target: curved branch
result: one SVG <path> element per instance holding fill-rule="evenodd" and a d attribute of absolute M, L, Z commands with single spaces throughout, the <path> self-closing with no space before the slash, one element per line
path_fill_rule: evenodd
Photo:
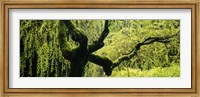
<path fill-rule="evenodd" d="M 174 35 L 165 37 L 150 37 L 146 39 L 142 42 L 137 44 L 135 47 L 129 54 L 125 55 L 122 56 L 117 59 L 118 60 L 113 61 L 110 59 L 106 57 L 96 55 L 92 54 L 90 54 L 89 59 L 89 61 L 94 63 L 100 66 L 102 66 L 107 76 L 110 76 L 112 72 L 112 70 L 116 67 L 120 65 L 120 63 L 121 63 L 126 60 L 130 60 L 132 58 L 136 55 L 138 50 L 139 50 L 141 46 L 151 44 L 155 42 L 166 43 L 170 42 L 170 40 L 169 39 L 175 36 L 177 36 L 177 34 Z"/>
<path fill-rule="evenodd" d="M 142 42 L 137 44 L 135 47 L 129 54 L 125 55 L 124 55 L 120 57 L 116 60 L 113 62 L 113 64 L 112 69 L 113 69 L 118 66 L 121 62 L 128 60 L 129 60 L 136 55 L 138 50 L 139 50 L 141 46 L 151 44 L 155 42 L 166 43 L 170 42 L 170 40 L 169 39 L 173 37 L 178 35 L 179 34 L 175 34 L 171 36 L 161 37 L 150 37 L 146 39 Z"/>
<path fill-rule="evenodd" d="M 65 25 L 67 26 L 69 34 L 72 36 L 72 40 L 73 40 L 79 43 L 80 44 L 80 48 L 82 48 L 87 49 L 88 39 L 86 34 L 85 36 L 85 32 L 82 30 L 76 27 L 75 26 L 71 21 L 72 20 L 63 20 Z"/>
<path fill-rule="evenodd" d="M 129 60 L 136 55 L 137 51 L 138 50 L 134 49 L 129 53 L 130 54 L 124 55 L 120 57 L 116 60 L 113 62 L 113 64 L 112 69 L 113 69 L 119 65 L 121 65 L 119 64 L 126 60 Z"/>
<path fill-rule="evenodd" d="M 94 54 L 90 54 L 89 59 L 89 61 L 103 67 L 104 71 L 108 77 L 109 76 L 110 76 L 112 72 L 112 68 L 111 67 L 113 63 L 112 60 L 106 57 L 99 56 Z"/>
<path fill-rule="evenodd" d="M 64 57 L 64 58 L 69 60 L 71 55 L 74 53 L 72 52 L 73 50 L 70 44 L 67 40 L 67 38 L 66 33 L 59 32 L 61 33 L 58 34 L 59 44 L 60 48 L 62 52 L 62 54 Z"/>
<path fill-rule="evenodd" d="M 91 53 L 103 47 L 104 46 L 104 42 L 103 42 L 105 38 L 106 38 L 109 33 L 109 29 L 108 26 L 109 28 L 108 24 L 108 20 L 106 20 L 105 23 L 104 29 L 100 36 L 98 40 L 96 41 L 91 45 L 90 44 L 88 48 L 90 53 Z"/>

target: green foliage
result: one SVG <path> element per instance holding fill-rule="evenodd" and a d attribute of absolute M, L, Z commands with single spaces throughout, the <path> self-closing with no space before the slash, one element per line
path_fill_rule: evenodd
<path fill-rule="evenodd" d="M 88 39 L 88 44 L 90 44 L 97 40 L 103 30 L 104 26 L 104 21 L 102 20 L 73 20 L 73 21 L 76 26 L 77 27 L 85 31 L 86 33 L 85 34 L 87 35 Z"/>
<path fill-rule="evenodd" d="M 45 77 L 58 76 L 67 76 L 68 74 L 68 70 L 70 62 L 69 61 L 64 59 L 60 50 L 58 42 L 58 33 L 64 33 L 61 31 L 65 30 L 62 24 L 57 20 L 21 20 L 20 23 L 20 63 L 21 61 L 20 68 L 20 76 L 26 76 L 24 77 L 35 76 Z"/>
<path fill-rule="evenodd" d="M 156 67 L 149 70 L 144 70 L 142 71 L 141 69 L 137 69 L 131 68 L 130 67 L 129 72 L 127 72 L 128 70 L 125 69 L 123 70 L 118 71 L 118 70 L 113 71 L 112 77 L 120 77 L 118 76 L 123 77 L 179 77 L 180 75 L 180 68 L 179 64 L 173 64 L 169 67 L 164 68 L 160 67 Z"/>
<path fill-rule="evenodd" d="M 110 28 L 111 32 L 110 33 L 105 40 L 105 46 L 97 51 L 96 54 L 99 55 L 107 56 L 113 60 L 113 61 L 122 56 L 129 53 L 138 42 L 140 42 L 149 37 L 164 36 L 168 36 L 173 35 L 177 33 L 179 34 L 180 29 L 179 24 L 180 26 L 180 21 L 176 20 L 123 20 L 116 20 L 111 22 Z M 180 36 L 170 39 L 170 43 L 162 44 L 164 43 L 158 43 L 158 42 L 148 45 L 142 46 L 135 57 L 128 61 L 121 63 L 122 64 L 115 69 L 114 68 L 112 76 L 127 76 L 127 72 L 130 72 L 129 76 L 133 75 L 131 74 L 132 70 L 137 69 L 142 71 L 155 70 L 154 68 L 158 68 L 161 70 L 171 67 L 172 63 L 176 64 L 178 66 L 175 66 L 177 70 L 175 70 L 177 75 L 175 76 L 180 76 L 179 66 L 180 64 Z M 96 69 L 101 69 L 101 67 L 94 66 L 92 62 L 90 68 L 94 67 L 93 71 L 93 74 L 99 73 L 99 71 L 94 71 Z M 120 75 L 121 71 L 125 72 L 126 70 L 126 75 Z M 106 76 L 100 74 L 97 76 Z M 157 76 L 161 76 L 163 75 L 159 75 Z M 91 76 L 92 74 L 88 75 Z"/>
<path fill-rule="evenodd" d="M 62 21 L 56 20 L 21 20 L 20 23 L 20 76 L 30 76 L 51 77 L 68 76 L 70 69 L 70 61 L 65 59 L 61 53 L 59 41 L 66 41 L 65 45 L 67 45 L 65 49 L 69 50 L 75 48 L 79 46 L 78 42 L 72 40 L 72 38 L 69 34 L 68 29 Z M 104 41 L 105 44 L 104 47 L 93 53 L 94 54 L 107 57 L 114 61 L 120 57 L 129 53 L 135 46 L 138 43 L 149 37 L 164 36 L 168 36 L 176 34 L 180 35 L 180 20 L 109 20 L 109 28 L 110 32 Z M 161 43 L 157 42 L 147 45 L 142 46 L 140 50 L 138 51 L 136 56 L 129 60 L 123 62 L 117 67 L 113 70 L 112 77 L 132 76 L 141 77 L 175 77 L 180 76 L 180 37 L 175 37 L 170 39 L 170 43 Z M 83 30 L 88 38 L 88 44 L 91 44 L 97 40 L 104 29 L 104 20 L 72 20 L 76 27 Z M 89 61 L 85 67 L 85 77 L 106 77 L 102 67 L 90 62 Z M 68 38 L 62 38 L 65 40 L 59 40 L 58 37 L 60 35 Z"/>

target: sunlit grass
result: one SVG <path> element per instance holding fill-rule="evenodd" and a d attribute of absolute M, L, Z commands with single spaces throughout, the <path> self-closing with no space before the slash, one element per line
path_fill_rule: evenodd
<path fill-rule="evenodd" d="M 114 77 L 114 76 L 117 77 L 115 76 L 120 77 L 128 77 L 128 75 L 131 77 L 179 77 L 180 75 L 180 67 L 177 63 L 176 65 L 171 65 L 173 66 L 163 68 L 159 67 L 148 70 L 134 69 L 129 69 L 129 75 L 127 70 L 115 71 L 114 70 L 111 76 Z"/>

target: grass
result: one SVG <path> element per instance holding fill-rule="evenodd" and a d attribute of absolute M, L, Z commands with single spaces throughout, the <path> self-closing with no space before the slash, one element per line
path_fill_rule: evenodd
<path fill-rule="evenodd" d="M 163 68 L 159 67 L 148 70 L 135 69 L 129 68 L 129 77 L 179 77 L 180 75 L 180 66 L 176 64 L 177 65 L 171 65 L 173 66 Z M 128 77 L 128 70 L 126 69 L 127 70 L 122 70 L 120 71 L 114 70 L 111 76 L 114 77 Z"/>

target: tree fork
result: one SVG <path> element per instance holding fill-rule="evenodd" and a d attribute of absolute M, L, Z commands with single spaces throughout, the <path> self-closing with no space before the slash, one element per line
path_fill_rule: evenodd
<path fill-rule="evenodd" d="M 86 65 L 88 61 L 92 62 L 98 65 L 103 67 L 104 71 L 108 77 L 109 76 L 110 76 L 114 68 L 120 65 L 120 63 L 124 61 L 129 60 L 134 57 L 137 53 L 141 46 L 151 44 L 155 42 L 166 43 L 170 42 L 170 40 L 169 39 L 175 36 L 177 36 L 177 34 L 171 36 L 161 37 L 150 37 L 139 43 L 133 48 L 131 52 L 126 55 L 124 55 L 113 61 L 107 57 L 93 54 L 91 53 L 96 51 L 104 46 L 104 40 L 107 36 L 109 33 L 109 31 L 108 20 L 105 21 L 104 29 L 100 36 L 98 40 L 93 43 L 93 44 L 88 46 L 88 39 L 86 35 L 85 36 L 84 31 L 74 26 L 74 24 L 69 20 L 64 20 L 65 25 L 69 28 L 68 29 L 69 35 L 71 35 L 73 40 L 79 43 L 80 45 L 79 47 L 72 50 L 70 49 L 64 49 L 69 47 L 67 45 L 66 43 L 65 46 L 61 46 L 61 51 L 62 49 L 63 56 L 71 62 L 70 71 L 69 77 L 70 76 L 83 76 L 84 72 L 85 65 Z M 62 41 L 60 45 L 63 45 Z M 61 36 L 61 40 L 63 41 Z"/>
<path fill-rule="evenodd" d="M 104 42 L 103 42 L 105 38 L 106 38 L 109 33 L 109 24 L 108 26 L 109 21 L 107 19 L 105 22 L 104 29 L 100 36 L 98 40 L 93 43 L 93 44 L 88 46 L 89 52 L 91 53 L 96 51 L 104 46 Z"/>

